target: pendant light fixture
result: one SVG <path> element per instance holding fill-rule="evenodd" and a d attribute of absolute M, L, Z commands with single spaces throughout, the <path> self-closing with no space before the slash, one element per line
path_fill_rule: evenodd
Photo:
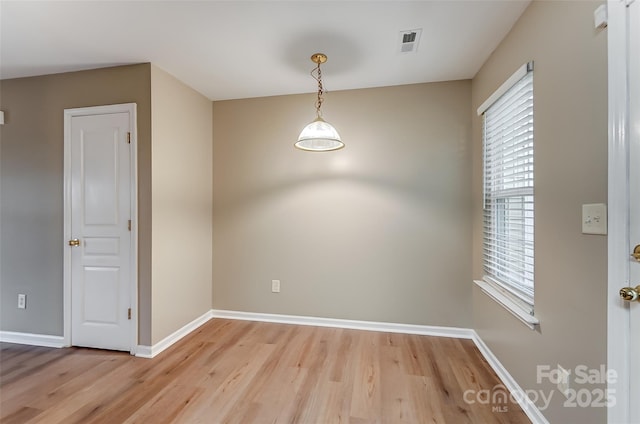
<path fill-rule="evenodd" d="M 318 65 L 312 70 L 311 74 L 318 83 L 318 89 L 316 107 L 316 119 L 306 126 L 299 135 L 298 140 L 295 144 L 295 147 L 302 150 L 322 152 L 336 150 L 343 148 L 344 144 L 334 127 L 323 119 L 321 113 L 321 109 L 324 91 L 322 83 L 322 77 L 320 65 L 327 61 L 327 55 L 320 53 L 316 53 L 311 56 L 311 61 Z"/>

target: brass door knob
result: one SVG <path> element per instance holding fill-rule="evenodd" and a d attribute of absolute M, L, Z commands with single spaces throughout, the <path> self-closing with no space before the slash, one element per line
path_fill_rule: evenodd
<path fill-rule="evenodd" d="M 80 245 L 80 243 L 79 239 L 72 239 L 68 241 L 69 246 L 75 247 Z"/>
<path fill-rule="evenodd" d="M 636 245 L 632 254 L 631 255 L 636 261 L 640 262 L 640 245 Z"/>
<path fill-rule="evenodd" d="M 640 285 L 639 285 L 634 288 L 630 287 L 625 287 L 621 289 L 619 293 L 621 298 L 626 301 L 640 301 Z"/>

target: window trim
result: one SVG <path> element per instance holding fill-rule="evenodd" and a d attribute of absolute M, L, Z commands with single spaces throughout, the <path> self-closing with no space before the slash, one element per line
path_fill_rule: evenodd
<path fill-rule="evenodd" d="M 498 282 L 487 275 L 483 275 L 482 280 L 474 280 L 474 283 L 488 296 L 508 311 L 517 318 L 524 324 L 532 330 L 535 330 L 540 323 L 539 319 L 534 314 L 534 310 L 533 305 L 515 293 L 509 288 Z M 521 80 L 529 72 L 533 71 L 533 61 L 525 63 L 521 66 L 494 92 L 483 102 L 477 110 L 478 116 L 482 116 L 497 100 Z M 485 186 L 485 174 L 483 170 L 483 191 Z M 486 206 L 484 203 L 486 198 L 483 194 L 483 211 Z M 484 133 L 482 137 L 484 147 Z"/>
<path fill-rule="evenodd" d="M 487 295 L 508 311 L 531 329 L 534 330 L 538 326 L 540 322 L 538 318 L 534 316 L 532 308 L 526 308 L 522 302 L 517 302 L 512 294 L 508 292 L 497 283 L 486 278 L 482 280 L 474 280 L 474 283 Z M 531 309 L 529 313 L 527 309 Z"/>

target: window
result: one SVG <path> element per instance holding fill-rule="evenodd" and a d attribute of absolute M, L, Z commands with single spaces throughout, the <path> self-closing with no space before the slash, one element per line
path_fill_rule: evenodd
<path fill-rule="evenodd" d="M 532 316 L 534 295 L 534 155 L 533 108 L 533 67 L 530 63 L 523 66 L 484 103 L 478 111 L 483 117 L 483 150 L 484 204 L 483 249 L 484 279 L 500 296 L 507 299 L 507 303 L 497 300 L 511 310 L 514 306 Z"/>

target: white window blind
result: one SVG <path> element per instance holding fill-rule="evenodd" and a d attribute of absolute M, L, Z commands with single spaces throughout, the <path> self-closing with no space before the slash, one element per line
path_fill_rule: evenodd
<path fill-rule="evenodd" d="M 528 66 L 526 72 L 494 102 L 484 110 L 483 125 L 484 157 L 484 265 L 485 279 L 496 283 L 529 305 L 533 306 L 534 284 L 534 162 L 533 105 L 533 73 Z"/>

